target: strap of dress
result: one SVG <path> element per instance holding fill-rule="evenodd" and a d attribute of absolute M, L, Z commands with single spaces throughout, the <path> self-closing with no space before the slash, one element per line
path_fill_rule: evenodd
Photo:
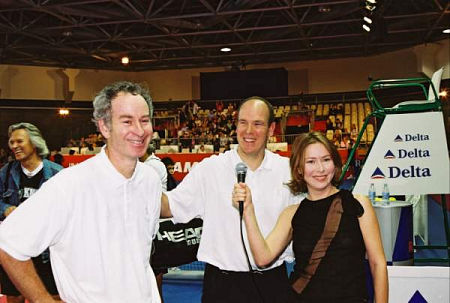
<path fill-rule="evenodd" d="M 333 200 L 331 205 L 328 211 L 325 224 L 324 229 L 321 235 L 314 248 L 307 266 L 304 271 L 296 281 L 292 285 L 293 289 L 299 294 L 301 293 L 308 284 L 311 279 L 314 275 L 323 257 L 324 257 L 331 242 L 335 236 L 338 229 L 343 211 L 342 204 L 342 200 L 339 193 Z"/>

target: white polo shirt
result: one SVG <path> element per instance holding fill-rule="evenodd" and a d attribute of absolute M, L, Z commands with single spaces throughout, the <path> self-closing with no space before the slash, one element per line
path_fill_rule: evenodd
<path fill-rule="evenodd" d="M 159 157 L 158 158 L 155 154 L 151 154 L 144 162 L 145 164 L 151 167 L 155 170 L 159 177 L 161 182 L 162 187 L 164 192 L 167 191 L 167 171 L 166 167 Z"/>
<path fill-rule="evenodd" d="M 187 222 L 196 217 L 204 219 L 201 242 L 197 256 L 200 261 L 206 262 L 224 270 L 237 271 L 249 271 L 240 237 L 239 224 L 239 211 L 232 206 L 232 189 L 237 180 L 235 170 L 236 164 L 242 161 L 235 149 L 218 155 L 214 155 L 198 163 L 175 189 L 166 193 L 169 199 L 170 208 L 175 222 L 180 223 Z M 256 215 L 261 231 L 265 237 L 271 232 L 281 212 L 289 205 L 300 202 L 303 197 L 293 196 L 285 184 L 290 180 L 289 159 L 278 155 L 266 150 L 264 159 L 259 168 L 254 171 L 248 170 L 246 176 L 246 184 L 250 187 Z M 284 260 L 293 261 L 292 249 L 289 247 L 271 267 L 279 266 Z M 245 231 L 245 224 L 243 224 L 245 242 L 253 269 L 257 268 L 252 256 Z"/>
<path fill-rule="evenodd" d="M 31 257 L 39 255 L 46 247 L 50 247 L 51 264 L 57 286 L 62 299 L 67 303 L 161 302 L 154 275 L 149 263 L 152 240 L 156 233 L 160 211 L 161 186 L 156 172 L 143 163 L 138 162 L 132 178 L 127 179 L 116 170 L 102 149 L 101 153 L 75 166 L 65 169 L 45 183 L 35 194 L 19 206 L 0 226 L 0 247 L 17 260 L 27 260 Z"/>

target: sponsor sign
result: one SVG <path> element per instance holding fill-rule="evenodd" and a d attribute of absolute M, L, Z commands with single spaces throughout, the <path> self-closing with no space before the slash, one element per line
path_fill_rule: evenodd
<path fill-rule="evenodd" d="M 384 183 L 388 184 L 391 195 L 436 194 L 445 194 L 450 192 L 449 169 L 449 160 L 442 112 L 428 112 L 426 113 L 419 113 L 387 115 L 375 140 L 353 191 L 355 193 L 367 195 L 370 183 L 374 183 L 377 195 L 381 195 Z"/>

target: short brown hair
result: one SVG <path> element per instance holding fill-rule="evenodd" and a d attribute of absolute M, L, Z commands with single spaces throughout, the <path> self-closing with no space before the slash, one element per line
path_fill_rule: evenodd
<path fill-rule="evenodd" d="M 335 187 L 339 184 L 339 180 L 342 169 L 342 161 L 337 149 L 326 137 L 322 132 L 310 132 L 308 133 L 303 133 L 296 138 L 293 144 L 290 160 L 291 174 L 291 181 L 287 184 L 293 194 L 298 194 L 303 192 L 307 192 L 307 185 L 304 179 L 304 174 L 303 174 L 305 162 L 304 154 L 307 147 L 312 144 L 319 143 L 323 145 L 327 149 L 330 154 L 336 169 L 334 179 L 333 177 L 332 183 Z"/>

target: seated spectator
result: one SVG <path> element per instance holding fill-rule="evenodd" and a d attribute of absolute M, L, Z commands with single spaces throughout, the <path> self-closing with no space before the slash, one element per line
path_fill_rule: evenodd
<path fill-rule="evenodd" d="M 53 162 L 58 164 L 62 166 L 63 166 L 64 158 L 63 154 L 57 153 L 53 155 Z"/>

